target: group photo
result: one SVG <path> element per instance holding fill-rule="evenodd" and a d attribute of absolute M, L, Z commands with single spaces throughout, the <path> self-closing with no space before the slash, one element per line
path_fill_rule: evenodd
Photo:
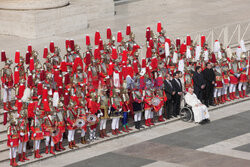
<path fill-rule="evenodd" d="M 0 48 L 1 52 L 0 73 L 1 80 L 0 97 L 0 166 L 57 166 L 76 167 L 80 166 L 93 167 L 101 166 L 106 167 L 212 167 L 237 166 L 246 167 L 250 165 L 249 125 L 250 115 L 249 108 L 250 66 L 250 23 L 247 19 L 247 2 L 235 2 L 231 0 L 220 11 L 218 6 L 223 6 L 223 2 L 209 2 L 194 0 L 175 2 L 171 0 L 161 0 L 157 1 L 147 0 L 29 0 L 25 1 L 3 0 L 0 4 Z"/>

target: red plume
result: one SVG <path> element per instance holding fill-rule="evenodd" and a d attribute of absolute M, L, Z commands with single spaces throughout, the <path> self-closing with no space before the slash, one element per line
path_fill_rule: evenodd
<path fill-rule="evenodd" d="M 101 37 L 100 36 L 100 32 L 98 31 L 96 31 L 95 36 L 95 45 L 98 45 L 99 44 L 99 40 Z"/>
<path fill-rule="evenodd" d="M 117 42 L 121 42 L 122 40 L 122 32 L 119 31 L 117 34 Z"/>
<path fill-rule="evenodd" d="M 112 34 L 111 30 L 112 29 L 108 27 L 107 30 L 107 39 L 111 39 Z"/>
<path fill-rule="evenodd" d="M 75 50 L 75 46 L 74 41 L 72 38 L 69 42 L 70 42 L 70 47 L 73 52 Z"/>
<path fill-rule="evenodd" d="M 29 67 L 30 71 L 34 70 L 34 59 L 32 58 L 30 58 L 30 66 Z"/>
<path fill-rule="evenodd" d="M 50 47 L 50 52 L 53 53 L 54 53 L 55 49 L 54 42 L 52 40 L 50 43 L 49 49 Z"/>
<path fill-rule="evenodd" d="M 29 44 L 27 50 L 29 53 L 32 53 L 32 48 L 31 44 Z"/>
<path fill-rule="evenodd" d="M 43 85 L 40 81 L 37 86 L 37 95 L 42 95 L 43 89 Z"/>
<path fill-rule="evenodd" d="M 158 22 L 157 25 L 157 31 L 158 33 L 161 32 L 162 28 L 161 22 Z"/>
<path fill-rule="evenodd" d="M 14 84 L 18 84 L 19 82 L 19 73 L 18 69 L 15 69 L 14 74 Z"/>
<path fill-rule="evenodd" d="M 146 58 L 151 58 L 152 56 L 152 51 L 150 46 L 147 47 Z"/>
<path fill-rule="evenodd" d="M 88 35 L 86 35 L 86 45 L 89 46 L 90 44 L 90 36 Z"/>
<path fill-rule="evenodd" d="M 142 68 L 145 68 L 146 66 L 146 59 L 142 59 Z"/>
<path fill-rule="evenodd" d="M 68 49 L 70 45 L 70 41 L 68 40 L 66 40 L 65 43 L 66 49 Z"/>
<path fill-rule="evenodd" d="M 192 45 L 191 44 L 191 36 L 189 35 L 187 35 L 186 44 L 188 46 Z"/>
<path fill-rule="evenodd" d="M 201 47 L 204 47 L 204 42 L 205 44 L 206 39 L 204 35 L 202 35 L 201 38 Z"/>
<path fill-rule="evenodd" d="M 176 40 L 176 47 L 179 47 L 180 45 L 180 39 L 178 37 Z"/>
<path fill-rule="evenodd" d="M 5 51 L 3 50 L 2 49 L 1 56 L 1 61 L 3 62 L 7 60 Z"/>
<path fill-rule="evenodd" d="M 28 50 L 26 53 L 26 64 L 30 64 L 30 60 L 31 54 Z"/>
<path fill-rule="evenodd" d="M 128 24 L 126 28 L 126 35 L 130 35 L 131 31 L 131 26 Z"/>
<path fill-rule="evenodd" d="M 43 54 L 43 58 L 47 58 L 48 54 L 48 48 L 46 47 L 45 46 Z"/>
<path fill-rule="evenodd" d="M 17 50 L 15 54 L 15 63 L 19 63 L 20 61 L 20 51 Z"/>
<path fill-rule="evenodd" d="M 62 61 L 60 67 L 61 71 L 63 72 L 67 72 L 67 66 L 65 61 Z"/>
<path fill-rule="evenodd" d="M 94 58 L 97 59 L 101 59 L 101 57 L 100 50 L 97 48 L 95 48 L 94 53 Z"/>
<path fill-rule="evenodd" d="M 116 60 L 118 57 L 116 48 L 112 48 L 112 56 L 111 54 L 112 58 L 112 59 Z"/>

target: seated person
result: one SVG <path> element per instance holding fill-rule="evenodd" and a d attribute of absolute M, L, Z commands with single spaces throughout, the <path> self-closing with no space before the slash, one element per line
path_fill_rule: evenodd
<path fill-rule="evenodd" d="M 207 107 L 201 103 L 201 102 L 193 92 L 194 92 L 194 90 L 191 86 L 188 90 L 188 91 L 184 98 L 185 98 L 186 103 L 193 108 L 192 109 L 192 110 L 194 114 L 194 119 L 195 123 L 202 123 L 211 121 L 209 119 L 209 115 Z"/>

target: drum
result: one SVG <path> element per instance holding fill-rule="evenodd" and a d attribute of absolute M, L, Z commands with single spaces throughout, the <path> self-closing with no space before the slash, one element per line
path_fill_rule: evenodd
<path fill-rule="evenodd" d="M 97 124 L 99 120 L 98 119 L 96 115 L 90 114 L 87 118 L 87 123 L 88 121 L 89 125 L 93 125 Z"/>

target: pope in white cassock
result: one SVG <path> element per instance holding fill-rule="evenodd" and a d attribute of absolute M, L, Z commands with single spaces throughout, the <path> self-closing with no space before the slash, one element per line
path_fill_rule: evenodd
<path fill-rule="evenodd" d="M 194 89 L 190 87 L 188 90 L 188 91 L 185 96 L 186 97 L 184 97 L 187 104 L 192 107 L 192 110 L 194 114 L 194 119 L 195 123 L 200 123 L 204 121 L 209 121 L 209 115 L 207 107 L 203 104 L 201 102 L 194 93 L 193 94 Z"/>

